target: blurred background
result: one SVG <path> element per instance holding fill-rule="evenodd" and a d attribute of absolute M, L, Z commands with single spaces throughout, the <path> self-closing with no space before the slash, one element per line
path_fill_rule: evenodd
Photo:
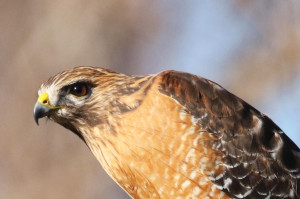
<path fill-rule="evenodd" d="M 272 1 L 250 0 L 213 1 L 209 0 L 188 1 L 172 0 L 159 1 L 109 0 L 0 0 L 0 88 L 2 92 L 0 96 L 1 111 L 0 116 L 0 198 L 19 199 L 42 199 L 129 198 L 105 173 L 90 151 L 78 137 L 56 124 L 41 119 L 39 128 L 33 121 L 33 107 L 36 100 L 38 87 L 52 75 L 71 67 L 81 65 L 88 65 L 104 67 L 123 73 L 137 75 L 159 72 L 163 70 L 172 69 L 193 73 L 215 81 L 268 115 L 300 146 L 300 2 L 296 0 L 276 0 Z"/>

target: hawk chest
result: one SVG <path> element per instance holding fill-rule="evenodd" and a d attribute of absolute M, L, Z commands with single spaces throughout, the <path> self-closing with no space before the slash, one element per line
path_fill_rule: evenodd
<path fill-rule="evenodd" d="M 221 175 L 225 169 L 221 166 L 222 157 L 220 153 L 213 148 L 218 143 L 215 137 L 201 128 L 197 123 L 197 119 L 190 115 L 187 110 L 173 99 L 158 92 L 151 92 L 143 100 L 139 107 L 131 111 L 121 114 L 116 118 L 109 118 L 109 125 L 94 130 L 94 142 L 89 144 L 91 149 L 109 175 L 125 190 L 134 198 L 172 198 L 176 197 L 193 198 L 226 198 L 227 196 L 213 185 L 209 178 L 211 176 Z"/>

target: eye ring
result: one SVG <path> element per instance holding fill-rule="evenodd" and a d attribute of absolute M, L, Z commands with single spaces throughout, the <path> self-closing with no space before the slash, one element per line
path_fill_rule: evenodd
<path fill-rule="evenodd" d="M 84 83 L 76 83 L 70 86 L 70 88 L 69 93 L 77 97 L 82 97 L 87 95 L 88 93 L 88 86 Z"/>

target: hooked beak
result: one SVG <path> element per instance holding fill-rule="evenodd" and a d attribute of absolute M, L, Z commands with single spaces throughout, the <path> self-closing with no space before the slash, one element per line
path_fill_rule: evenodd
<path fill-rule="evenodd" d="M 50 110 L 60 108 L 60 107 L 51 106 L 49 103 L 49 97 L 47 93 L 45 92 L 39 96 L 37 101 L 34 107 L 34 117 L 35 121 L 39 126 L 38 122 L 39 118 L 41 118 L 48 115 Z"/>
<path fill-rule="evenodd" d="M 37 101 L 34 107 L 34 119 L 38 126 L 39 124 L 38 122 L 39 118 L 41 118 L 47 115 L 47 113 L 52 109 L 48 106 L 43 104 L 38 101 Z"/>

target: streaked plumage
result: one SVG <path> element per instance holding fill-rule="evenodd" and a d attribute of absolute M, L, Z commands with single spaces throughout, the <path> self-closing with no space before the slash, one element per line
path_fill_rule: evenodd
<path fill-rule="evenodd" d="M 282 131 L 273 121 L 236 96 L 230 93 L 217 84 L 204 78 L 183 72 L 167 71 L 155 75 L 139 76 L 129 76 L 113 72 L 106 69 L 90 67 L 78 67 L 64 71 L 49 79 L 39 90 L 39 99 L 35 106 L 35 119 L 46 116 L 77 134 L 88 146 L 106 171 L 128 194 L 135 198 L 272 198 L 300 198 L 300 150 Z"/>

